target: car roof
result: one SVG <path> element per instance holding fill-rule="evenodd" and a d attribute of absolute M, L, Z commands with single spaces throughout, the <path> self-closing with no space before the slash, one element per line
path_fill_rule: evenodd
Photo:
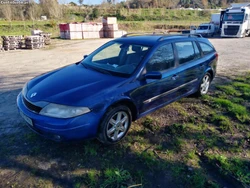
<path fill-rule="evenodd" d="M 124 35 L 123 37 L 115 39 L 114 41 L 119 42 L 131 44 L 136 44 L 148 46 L 153 46 L 156 44 L 158 44 L 163 41 L 170 41 L 168 42 L 183 40 L 187 39 L 196 38 L 200 37 L 201 36 L 187 35 L 183 35 L 179 34 L 173 35 L 172 34 L 168 35 L 156 35 L 153 34 L 149 35 L 139 35 L 133 36 L 135 35 L 130 36 L 128 35 Z"/>

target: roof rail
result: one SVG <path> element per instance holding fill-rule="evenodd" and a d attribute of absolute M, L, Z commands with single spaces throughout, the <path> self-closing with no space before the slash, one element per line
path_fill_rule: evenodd
<path fill-rule="evenodd" d="M 203 38 L 201 34 L 190 34 L 187 36 L 192 37 L 194 37 Z"/>
<path fill-rule="evenodd" d="M 162 40 L 166 39 L 170 37 L 181 36 L 188 36 L 184 34 L 169 34 L 165 36 L 163 36 L 157 40 L 160 41 L 164 41 Z"/>
<path fill-rule="evenodd" d="M 145 35 L 151 35 L 164 34 L 168 34 L 168 33 L 167 29 L 166 31 L 161 31 L 147 32 L 139 33 L 141 32 L 137 33 L 128 33 L 123 35 L 122 37 L 134 36 Z"/>
<path fill-rule="evenodd" d="M 178 36 L 176 37 L 181 36 L 179 37 L 183 36 L 190 37 L 195 37 L 202 38 L 202 35 L 200 34 L 171 34 L 163 36 L 157 40 L 159 41 L 163 41 L 163 40 L 168 38 L 171 37 L 175 37 Z"/>

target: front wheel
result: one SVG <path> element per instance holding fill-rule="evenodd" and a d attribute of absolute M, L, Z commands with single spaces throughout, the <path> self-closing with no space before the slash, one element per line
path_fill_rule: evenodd
<path fill-rule="evenodd" d="M 199 89 L 196 94 L 197 96 L 201 96 L 207 94 L 211 81 L 211 74 L 207 72 L 202 79 L 199 86 Z"/>
<path fill-rule="evenodd" d="M 98 140 L 107 145 L 116 143 L 120 141 L 125 136 L 129 129 L 132 121 L 132 118 L 130 109 L 126 106 L 120 105 L 122 106 L 116 106 L 109 109 L 105 114 L 99 127 L 98 136 Z"/>

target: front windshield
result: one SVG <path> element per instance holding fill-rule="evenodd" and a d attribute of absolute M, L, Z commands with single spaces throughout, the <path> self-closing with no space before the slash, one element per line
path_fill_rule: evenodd
<path fill-rule="evenodd" d="M 223 21 L 243 21 L 244 15 L 243 13 L 226 13 L 223 19 Z"/>
<path fill-rule="evenodd" d="M 199 25 L 198 30 L 207 30 L 208 28 L 208 26 L 200 26 Z"/>
<path fill-rule="evenodd" d="M 146 54 L 149 50 L 148 46 L 139 45 L 135 44 L 127 44 L 114 41 L 111 41 L 98 49 L 91 54 L 81 62 L 84 66 L 88 68 L 89 67 L 97 71 L 105 73 L 119 75 L 124 76 L 128 76 L 132 74 Z"/>

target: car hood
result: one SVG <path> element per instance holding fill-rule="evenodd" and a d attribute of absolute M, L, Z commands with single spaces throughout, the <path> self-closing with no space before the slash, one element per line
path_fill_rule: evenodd
<path fill-rule="evenodd" d="M 45 101 L 59 104 L 70 105 L 81 105 L 78 102 L 89 97 L 91 97 L 107 90 L 111 87 L 113 87 L 125 80 L 125 78 L 121 77 L 117 77 L 110 75 L 94 71 L 94 70 L 84 68 L 82 64 L 74 64 L 45 74 L 37 77 L 32 80 L 28 83 L 28 90 L 26 98 L 32 102 Z"/>

